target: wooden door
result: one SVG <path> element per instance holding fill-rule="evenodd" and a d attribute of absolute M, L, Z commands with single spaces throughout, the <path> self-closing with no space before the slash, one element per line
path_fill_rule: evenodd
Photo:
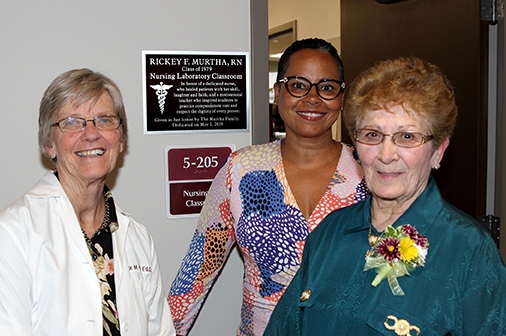
<path fill-rule="evenodd" d="M 433 173 L 444 199 L 475 218 L 485 216 L 486 188 L 487 79 L 488 37 L 488 23 L 480 20 L 480 0 L 413 0 L 397 1 L 363 0 L 341 0 L 341 39 L 342 56 L 345 68 L 345 79 L 348 84 L 362 71 L 371 66 L 378 60 L 406 56 L 417 56 L 437 65 L 452 83 L 455 89 L 459 115 L 456 129 L 441 164 L 441 169 Z M 350 141 L 347 134 L 343 141 Z"/>

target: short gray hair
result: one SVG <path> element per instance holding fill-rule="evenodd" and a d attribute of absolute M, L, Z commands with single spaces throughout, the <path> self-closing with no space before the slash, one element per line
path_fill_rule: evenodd
<path fill-rule="evenodd" d="M 121 121 L 121 133 L 122 139 L 125 144 L 128 136 L 127 119 L 124 105 L 121 93 L 115 82 L 108 77 L 98 72 L 84 68 L 82 69 L 74 69 L 63 73 L 53 80 L 53 81 L 46 90 L 41 101 L 39 111 L 39 130 L 38 135 L 39 147 L 42 153 L 46 155 L 46 147 L 51 140 L 52 135 L 51 126 L 57 119 L 64 108 L 70 104 L 76 107 L 92 99 L 92 106 L 99 100 L 103 93 L 107 92 L 112 99 L 114 110 Z"/>

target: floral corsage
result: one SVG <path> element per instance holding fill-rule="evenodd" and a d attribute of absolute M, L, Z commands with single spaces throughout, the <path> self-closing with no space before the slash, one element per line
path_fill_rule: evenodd
<path fill-rule="evenodd" d="M 428 250 L 429 243 L 425 236 L 420 235 L 415 228 L 408 224 L 395 228 L 388 226 L 383 233 L 372 246 L 371 250 L 366 255 L 366 261 L 364 271 L 375 268 L 378 274 L 372 283 L 373 286 L 377 286 L 381 281 L 387 278 L 391 289 L 394 295 L 405 295 L 396 278 L 406 275 L 410 275 L 408 271 L 412 271 L 417 267 L 424 266 Z"/>

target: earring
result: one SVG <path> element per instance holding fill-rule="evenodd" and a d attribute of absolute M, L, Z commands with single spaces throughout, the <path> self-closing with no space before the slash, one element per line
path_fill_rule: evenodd
<path fill-rule="evenodd" d="M 433 169 L 436 170 L 437 170 L 441 167 L 440 163 L 436 163 L 438 164 L 434 165 Z"/>

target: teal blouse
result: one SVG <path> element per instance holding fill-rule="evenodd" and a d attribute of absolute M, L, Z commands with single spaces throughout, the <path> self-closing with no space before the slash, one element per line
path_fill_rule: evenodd
<path fill-rule="evenodd" d="M 506 335 L 506 268 L 492 240 L 484 229 L 473 219 L 443 200 L 434 181 L 431 177 L 427 188 L 393 226 L 410 224 L 428 239 L 429 245 L 425 266 L 411 271 L 409 275 L 397 279 L 406 296 L 393 296 L 387 280 L 383 280 L 376 288 L 371 285 L 377 273 L 372 269 L 364 272 L 365 256 L 369 249 L 368 236 L 371 220 L 370 210 L 371 195 L 365 201 L 333 212 L 311 233 L 306 241 L 301 267 L 274 310 L 264 335 L 396 335 L 396 330 L 389 330 L 396 320 L 406 320 L 410 328 L 417 327 L 422 335 Z M 302 293 L 310 291 L 310 295 L 301 300 Z M 409 335 L 417 335 L 416 329 L 412 329 Z M 399 331 L 397 335 L 408 335 Z"/>

